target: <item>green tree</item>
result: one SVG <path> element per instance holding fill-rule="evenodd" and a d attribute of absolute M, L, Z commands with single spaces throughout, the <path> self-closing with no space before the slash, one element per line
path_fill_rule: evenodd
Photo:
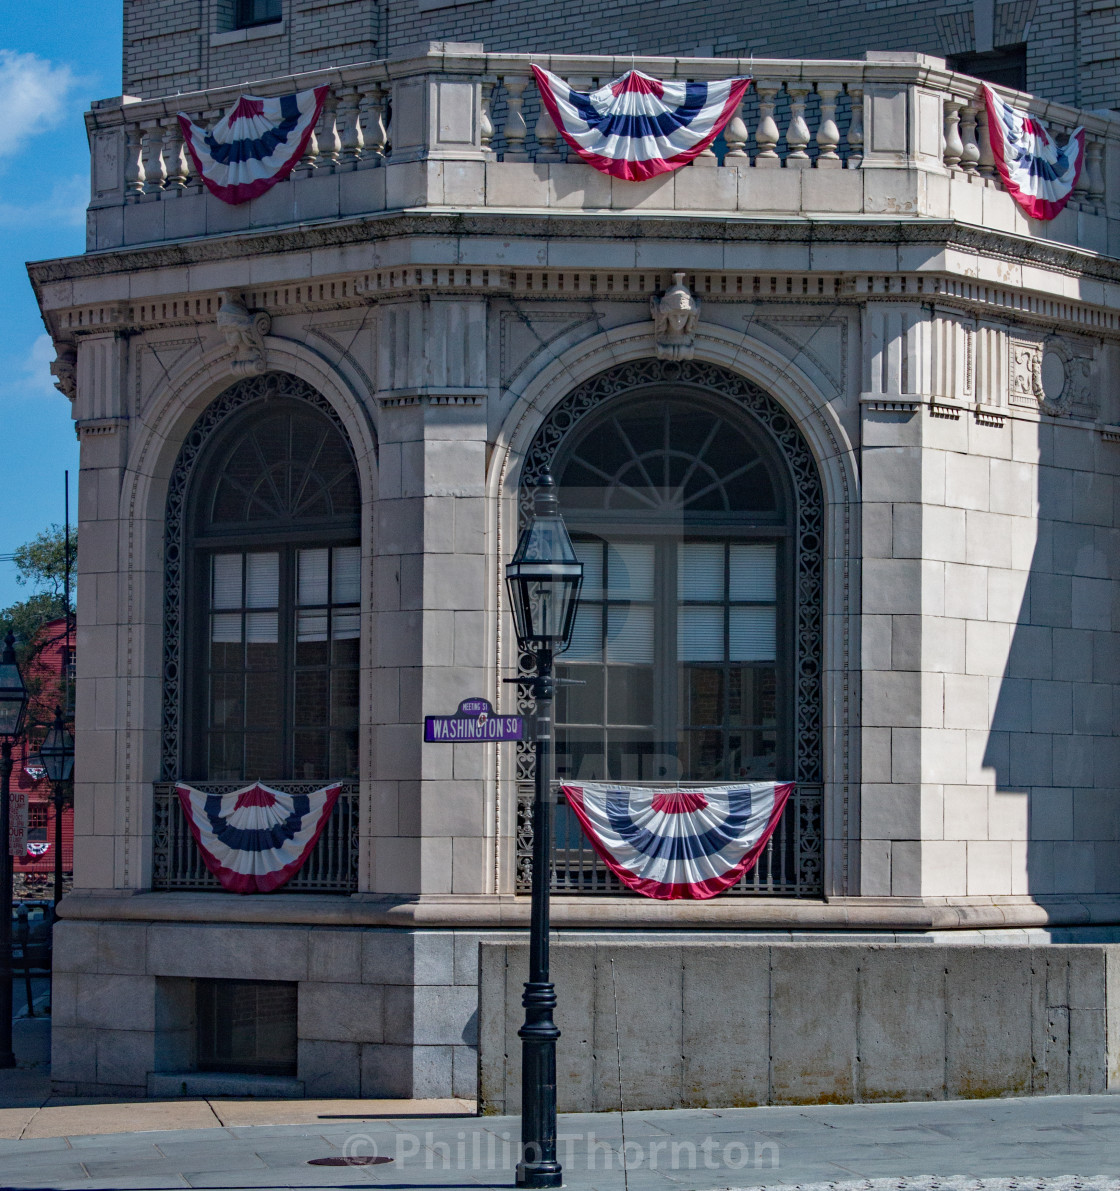
<path fill-rule="evenodd" d="M 21 655 L 26 657 L 42 624 L 66 615 L 65 588 L 66 555 L 64 529 L 55 523 L 13 552 L 12 560 L 17 568 L 17 583 L 32 588 L 27 599 L 14 603 L 0 612 L 0 639 L 11 629 L 15 635 Z M 71 582 L 70 587 L 70 613 L 75 611 L 77 538 L 76 531 L 72 530 L 70 537 Z"/>

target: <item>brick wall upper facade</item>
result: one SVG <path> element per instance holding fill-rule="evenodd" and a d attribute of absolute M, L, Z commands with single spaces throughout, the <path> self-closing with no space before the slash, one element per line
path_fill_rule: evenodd
<path fill-rule="evenodd" d="M 408 0 L 284 0 L 284 21 L 249 31 L 233 31 L 234 0 L 125 0 L 123 91 L 143 98 L 390 56 L 418 40 L 481 41 L 491 51 L 783 57 L 856 57 L 866 50 L 919 51 L 941 56 L 977 50 L 978 11 L 989 5 L 987 18 L 996 47 L 1027 42 L 1028 84 L 1032 93 L 1084 107 L 1120 107 L 1120 3 L 1098 0 L 994 0 L 974 0 L 843 0 L 824 8 L 811 0 L 755 0 L 749 6 L 729 0 L 621 0 L 609 8 L 588 4 L 561 6 L 549 0 Z"/>

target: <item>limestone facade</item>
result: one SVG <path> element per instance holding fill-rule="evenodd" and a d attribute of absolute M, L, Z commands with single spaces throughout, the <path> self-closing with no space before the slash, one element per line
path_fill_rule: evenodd
<path fill-rule="evenodd" d="M 232 89 L 140 103 L 102 103 L 89 114 L 94 178 L 86 256 L 31 265 L 32 280 L 61 360 L 74 360 L 74 414 L 81 442 L 75 881 L 60 927 L 54 1077 L 66 1090 L 146 1090 L 151 1076 L 192 1067 L 193 981 L 209 977 L 299 984 L 299 1077 L 309 1094 L 473 1095 L 475 1085 L 478 943 L 507 941 L 528 923 L 519 804 L 525 771 L 515 746 L 422 744 L 422 720 L 477 694 L 510 711 L 518 660 L 501 575 L 517 538 L 519 493 L 528 474 L 584 417 L 654 389 L 739 418 L 773 446 L 805 511 L 794 532 L 805 611 L 794 634 L 789 763 L 815 801 L 790 828 L 798 887 L 681 905 L 586 891 L 555 896 L 554 921 L 561 931 L 824 931 L 892 937 L 961 929 L 1044 930 L 1088 922 L 1120 926 L 1120 768 L 1117 754 L 1120 519 L 1120 128 L 1112 118 L 1037 103 L 1055 127 L 1087 126 L 1090 165 L 1071 205 L 1050 225 L 1028 221 L 1002 189 L 984 152 L 977 83 L 912 53 L 833 63 L 756 62 L 751 104 L 729 129 L 727 153 L 646 183 L 620 183 L 561 156 L 553 128 L 523 120 L 528 59 L 444 43 L 411 59 L 320 72 L 332 95 L 314 150 L 288 181 L 240 208 L 222 204 L 186 168 L 172 114 L 221 110 Z M 169 570 L 171 500 L 196 433 L 238 384 L 314 392 L 350 445 L 361 496 L 360 691 L 355 789 L 356 872 L 347 888 L 241 897 L 171 885 L 161 784 L 187 775 L 176 770 L 177 676 L 194 664 Z M 557 73 L 611 76 L 630 61 L 553 58 Z M 659 303 L 676 284 L 690 302 L 687 326 L 667 331 Z M 689 76 L 721 78 L 728 61 L 695 59 Z M 671 77 L 677 63 L 647 59 L 640 68 Z"/>

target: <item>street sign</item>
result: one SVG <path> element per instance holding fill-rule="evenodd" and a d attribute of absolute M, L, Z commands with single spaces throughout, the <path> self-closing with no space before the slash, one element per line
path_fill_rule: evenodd
<path fill-rule="evenodd" d="M 518 715 L 496 715 L 490 701 L 479 697 L 464 699 L 455 714 L 446 716 L 426 716 L 424 740 L 428 743 L 449 743 L 518 741 L 524 739 L 524 718 Z"/>

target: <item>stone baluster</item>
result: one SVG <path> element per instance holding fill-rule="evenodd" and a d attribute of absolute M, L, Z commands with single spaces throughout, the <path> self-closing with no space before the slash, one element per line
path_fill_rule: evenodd
<path fill-rule="evenodd" d="M 985 104 L 980 104 L 977 109 L 977 133 L 976 137 L 979 154 L 978 166 L 979 172 L 984 178 L 994 178 L 997 172 L 991 143 L 987 109 Z"/>
<path fill-rule="evenodd" d="M 534 131 L 538 146 L 536 157 L 537 162 L 558 162 L 562 160 L 562 156 L 557 148 L 559 132 L 547 108 L 542 101 L 539 114 Z"/>
<path fill-rule="evenodd" d="M 790 121 L 786 131 L 787 151 L 786 168 L 806 168 L 812 164 L 807 149 L 811 136 L 805 117 L 806 102 L 810 88 L 806 83 L 787 84 L 787 90 L 790 97 Z"/>
<path fill-rule="evenodd" d="M 362 158 L 364 146 L 364 140 L 359 113 L 359 97 L 357 87 L 346 87 L 339 100 L 336 122 L 340 144 L 340 161 L 347 168 L 354 168 Z"/>
<path fill-rule="evenodd" d="M 319 147 L 317 131 L 317 126 L 312 126 L 303 154 L 296 166 L 297 170 L 313 171 L 316 167 L 319 159 Z"/>
<path fill-rule="evenodd" d="M 1086 157 L 1085 164 L 1085 169 L 1088 173 L 1088 186 L 1089 198 L 1096 207 L 1104 209 L 1106 195 L 1105 178 L 1103 168 L 1103 146 L 1101 142 L 1095 139 L 1091 140 L 1087 138 L 1085 148 Z"/>
<path fill-rule="evenodd" d="M 980 151 L 977 138 L 977 120 L 978 110 L 976 106 L 971 104 L 964 104 L 962 108 L 961 123 L 962 145 L 961 168 L 971 175 L 976 173 L 980 155 Z"/>
<path fill-rule="evenodd" d="M 145 171 L 143 153 L 143 145 L 144 129 L 138 124 L 129 124 L 126 131 L 126 155 L 124 171 L 125 187 L 126 194 L 133 195 L 143 194 L 145 187 Z"/>
<path fill-rule="evenodd" d="M 362 89 L 360 104 L 364 135 L 364 152 L 363 161 L 370 165 L 381 163 L 388 152 L 388 137 L 385 118 L 385 106 L 386 92 L 380 84 L 372 84 Z"/>
<path fill-rule="evenodd" d="M 524 93 L 529 81 L 525 76 L 503 76 L 502 81 L 506 92 L 507 108 L 504 135 L 506 145 L 503 160 L 514 162 L 524 162 L 529 160 L 529 155 L 523 146 L 528 133 L 528 129 L 523 113 Z"/>
<path fill-rule="evenodd" d="M 774 115 L 778 93 L 781 86 L 780 82 L 772 80 L 755 80 L 755 88 L 759 98 L 760 117 L 755 136 L 758 149 L 754 165 L 759 168 L 778 168 L 782 165 L 777 149 L 780 133 Z"/>
<path fill-rule="evenodd" d="M 725 156 L 725 164 L 736 164 L 749 166 L 749 156 L 746 149 L 747 142 L 749 138 L 749 132 L 742 116 L 742 102 L 737 107 L 731 119 L 726 126 L 724 135 L 727 148 Z"/>
<path fill-rule="evenodd" d="M 1079 204 L 1087 205 L 1090 201 L 1090 186 L 1088 152 L 1088 141 L 1086 138 L 1085 156 L 1077 179 L 1073 188 L 1072 198 Z M 1066 139 L 1068 145 L 1068 133 Z"/>
<path fill-rule="evenodd" d="M 849 150 L 845 168 L 852 169 L 861 168 L 863 157 L 863 143 L 864 139 L 863 122 L 863 87 L 849 84 L 847 90 L 850 102 L 850 121 L 846 139 Z"/>
<path fill-rule="evenodd" d="M 167 175 L 163 159 L 163 132 L 159 120 L 143 121 L 145 149 L 144 160 L 145 179 L 143 188 L 145 193 L 157 193 L 163 190 Z"/>
<path fill-rule="evenodd" d="M 964 149 L 959 130 L 961 104 L 957 101 L 947 98 L 944 102 L 944 150 L 943 159 L 946 166 L 954 170 L 959 166 Z"/>
<path fill-rule="evenodd" d="M 339 100 L 337 95 L 333 90 L 328 92 L 324 102 L 320 120 L 321 135 L 319 137 L 319 167 L 336 166 L 341 154 L 341 142 L 337 125 L 337 113 Z"/>
<path fill-rule="evenodd" d="M 164 120 L 163 153 L 167 173 L 165 189 L 169 191 L 181 192 L 187 186 L 190 176 L 190 163 L 177 116 Z"/>
<path fill-rule="evenodd" d="M 698 153 L 691 163 L 692 167 L 711 168 L 717 167 L 719 163 L 717 155 L 711 145 L 709 145 Z"/>
<path fill-rule="evenodd" d="M 827 82 L 817 82 L 817 90 L 820 101 L 820 118 L 816 138 L 818 152 L 815 164 L 817 168 L 840 168 L 842 163 L 837 150 L 840 138 L 839 131 L 835 118 L 837 97 L 840 90 L 840 84 Z"/>
<path fill-rule="evenodd" d="M 481 79 L 480 130 L 480 136 L 481 146 L 488 154 L 492 154 L 491 143 L 495 132 L 492 117 L 492 108 L 493 95 L 497 80 L 496 76 L 488 75 Z"/>

